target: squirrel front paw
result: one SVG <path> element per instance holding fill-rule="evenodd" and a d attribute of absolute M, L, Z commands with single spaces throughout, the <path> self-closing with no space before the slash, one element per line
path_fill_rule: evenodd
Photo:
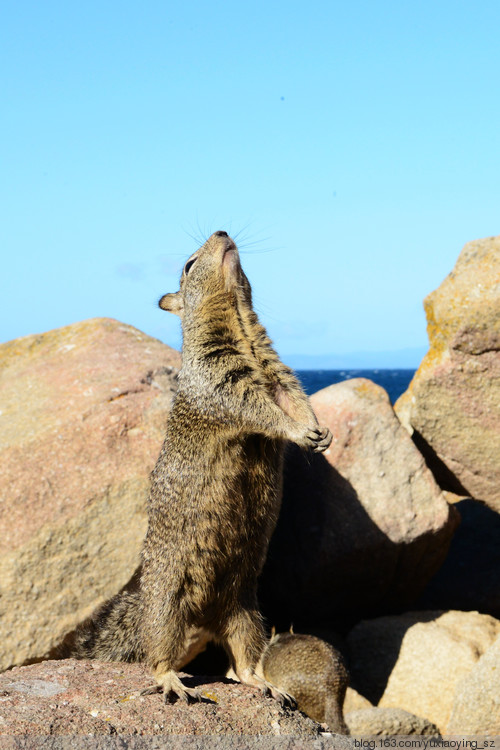
<path fill-rule="evenodd" d="M 304 438 L 303 444 L 314 451 L 320 453 L 326 451 L 332 442 L 332 434 L 327 427 L 319 427 L 319 426 L 308 430 Z"/>

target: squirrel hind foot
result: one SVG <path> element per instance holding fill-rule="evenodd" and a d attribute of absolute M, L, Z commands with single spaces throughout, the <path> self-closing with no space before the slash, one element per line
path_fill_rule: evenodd
<path fill-rule="evenodd" d="M 283 707 L 289 708 L 293 710 L 297 709 L 297 702 L 295 698 L 290 694 L 285 691 L 278 688 L 270 683 L 267 683 L 266 687 L 272 697 Z"/>
<path fill-rule="evenodd" d="M 189 688 L 184 685 L 174 670 L 170 670 L 167 672 L 156 676 L 157 684 L 141 691 L 140 695 L 156 694 L 162 692 L 163 694 L 165 703 L 173 702 L 177 699 L 181 700 L 186 703 L 193 702 L 202 702 L 202 693 L 194 688 Z"/>
<path fill-rule="evenodd" d="M 244 670 L 241 674 L 237 675 L 237 679 L 244 684 L 259 688 L 265 696 L 270 696 L 278 702 L 283 707 L 287 707 L 293 709 L 297 709 L 297 701 L 292 695 L 281 689 L 262 677 L 256 674 L 256 672 L 252 670 Z"/>

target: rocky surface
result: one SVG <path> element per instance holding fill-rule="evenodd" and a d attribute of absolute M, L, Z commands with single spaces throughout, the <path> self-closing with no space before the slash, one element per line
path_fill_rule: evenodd
<path fill-rule="evenodd" d="M 285 470 L 284 497 L 279 522 L 271 543 L 267 561 L 261 580 L 261 595 L 266 613 L 279 630 L 286 630 L 292 622 L 304 629 L 320 622 L 333 626 L 394 609 L 408 607 L 443 562 L 459 515 L 450 507 L 408 434 L 396 417 L 384 390 L 367 379 L 355 379 L 331 386 L 313 395 L 310 399 L 320 423 L 329 427 L 335 437 L 326 455 L 306 453 L 290 445 Z"/>
<path fill-rule="evenodd" d="M 417 735 L 438 736 L 439 732 L 436 726 L 427 720 L 399 708 L 386 708 L 372 707 L 355 710 L 346 715 L 346 720 L 352 736 L 383 736 L 406 735 Z"/>
<path fill-rule="evenodd" d="M 402 708 L 434 723 L 442 733 L 446 730 L 452 710 L 455 691 L 459 682 L 475 668 L 481 656 L 485 654 L 500 634 L 500 620 L 474 612 L 412 612 L 398 616 L 388 616 L 362 622 L 355 626 L 348 636 L 352 682 L 355 688 L 375 704 L 381 707 Z"/>
<path fill-rule="evenodd" d="M 37 336 L 30 336 L 0 345 L 0 426 L 0 528 L 0 669 L 47 656 L 62 637 L 103 601 L 116 592 L 128 581 L 137 566 L 140 547 L 146 526 L 145 503 L 149 474 L 159 453 L 180 359 L 179 353 L 127 325 L 106 318 L 86 321 Z"/>
<path fill-rule="evenodd" d="M 468 243 L 462 251 L 453 270 L 437 290 L 428 296 L 425 301 L 430 347 L 408 390 L 395 404 L 397 414 L 410 431 L 442 486 L 446 489 L 484 501 L 494 510 L 500 511 L 500 362 L 500 236 Z"/>
<path fill-rule="evenodd" d="M 257 735 L 278 737 L 286 734 L 305 739 L 318 737 L 322 727 L 299 712 L 280 707 L 275 700 L 263 696 L 258 690 L 229 681 L 215 681 L 209 678 L 186 678 L 190 685 L 201 685 L 204 702 L 189 705 L 182 702 L 166 705 L 161 694 L 141 696 L 139 691 L 153 683 L 151 674 L 141 665 L 66 660 L 46 662 L 26 667 L 19 667 L 0 675 L 0 735 L 69 736 L 91 735 L 111 737 L 115 735 Z"/>
<path fill-rule="evenodd" d="M 459 681 L 456 687 L 450 719 L 446 730 L 448 734 L 477 734 L 489 736 L 500 736 L 500 636 L 481 657 L 473 669 Z"/>

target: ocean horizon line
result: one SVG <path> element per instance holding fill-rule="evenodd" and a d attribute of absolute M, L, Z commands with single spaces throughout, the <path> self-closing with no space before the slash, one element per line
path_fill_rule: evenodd
<path fill-rule="evenodd" d="M 383 368 L 365 368 L 361 367 L 353 368 L 345 368 L 320 369 L 296 369 L 295 372 L 308 396 L 326 387 L 359 377 L 366 378 L 380 386 L 386 391 L 392 404 L 406 391 L 415 373 L 416 368 L 397 368 L 393 367 Z"/>
<path fill-rule="evenodd" d="M 419 368 L 415 366 L 402 367 L 385 365 L 376 367 L 357 365 L 357 366 L 315 367 L 306 367 L 292 368 L 297 372 L 338 372 L 342 371 L 351 372 L 364 371 L 368 372 L 383 371 L 410 371 L 414 372 Z"/>
<path fill-rule="evenodd" d="M 417 369 L 428 350 L 428 345 L 397 350 L 361 351 L 327 354 L 303 354 L 293 353 L 282 356 L 283 361 L 295 370 L 317 370 L 362 369 Z"/>

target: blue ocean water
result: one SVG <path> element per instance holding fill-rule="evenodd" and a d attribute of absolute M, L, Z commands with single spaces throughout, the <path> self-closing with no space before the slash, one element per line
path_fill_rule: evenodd
<path fill-rule="evenodd" d="M 353 378 L 367 378 L 384 388 L 387 392 L 392 404 L 406 391 L 416 369 L 346 369 L 344 370 L 297 370 L 296 373 L 300 380 L 305 391 L 309 395 L 329 385 Z"/>

